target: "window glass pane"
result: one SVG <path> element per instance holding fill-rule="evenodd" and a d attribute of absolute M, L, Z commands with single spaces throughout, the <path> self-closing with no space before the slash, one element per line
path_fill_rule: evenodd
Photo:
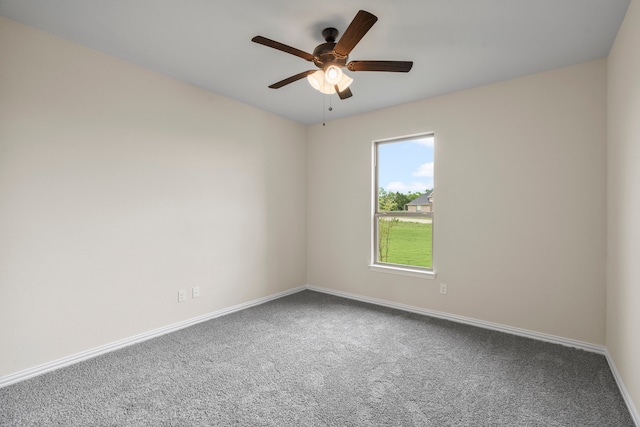
<path fill-rule="evenodd" d="M 379 240 L 377 257 L 379 262 L 394 264 L 406 265 L 431 269 L 432 265 L 432 218 L 428 217 L 419 218 L 411 217 L 380 217 L 378 220 L 378 232 Z"/>
<path fill-rule="evenodd" d="M 405 210 L 416 211 L 415 204 L 413 209 L 406 205 L 433 188 L 434 152 L 434 140 L 433 135 L 412 140 L 384 143 L 379 143 L 377 161 L 379 195 L 378 202 L 378 211 L 398 211 Z"/>

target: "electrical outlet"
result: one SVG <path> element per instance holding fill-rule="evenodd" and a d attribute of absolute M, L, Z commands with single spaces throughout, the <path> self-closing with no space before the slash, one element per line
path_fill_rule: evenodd
<path fill-rule="evenodd" d="M 200 294 L 200 288 L 198 287 L 193 287 L 192 290 L 192 298 L 199 298 Z"/>
<path fill-rule="evenodd" d="M 178 291 L 178 302 L 185 302 L 187 299 L 187 291 L 184 289 Z"/>
<path fill-rule="evenodd" d="M 448 293 L 448 288 L 446 284 L 442 284 L 441 282 L 440 287 L 440 294 L 445 295 Z"/>

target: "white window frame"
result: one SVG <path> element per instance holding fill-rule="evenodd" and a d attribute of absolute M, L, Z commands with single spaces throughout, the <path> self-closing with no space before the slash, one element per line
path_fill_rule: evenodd
<path fill-rule="evenodd" d="M 372 171 L 372 203 L 371 228 L 372 232 L 371 247 L 371 262 L 368 268 L 372 271 L 414 277 L 429 279 L 435 279 L 436 276 L 434 258 L 433 236 L 435 232 L 435 219 L 433 206 L 431 212 L 421 211 L 412 212 L 406 211 L 400 211 L 390 212 L 378 211 L 379 202 L 378 199 L 379 194 L 378 169 L 378 146 L 382 144 L 409 141 L 421 138 L 430 137 L 435 137 L 433 132 L 417 134 L 401 137 L 378 140 L 374 140 L 372 146 L 372 162 L 373 166 Z M 416 266 L 387 263 L 378 261 L 378 230 L 379 218 L 384 217 L 408 217 L 431 218 L 432 222 L 432 268 L 428 268 Z"/>

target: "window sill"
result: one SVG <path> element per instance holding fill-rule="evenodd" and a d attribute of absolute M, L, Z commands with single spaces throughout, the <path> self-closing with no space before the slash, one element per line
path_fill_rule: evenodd
<path fill-rule="evenodd" d="M 431 280 L 436 278 L 436 273 L 432 271 L 417 270 L 415 269 L 399 267 L 387 266 L 373 264 L 368 266 L 371 271 L 407 276 L 416 277 L 426 279 L 431 279 Z"/>

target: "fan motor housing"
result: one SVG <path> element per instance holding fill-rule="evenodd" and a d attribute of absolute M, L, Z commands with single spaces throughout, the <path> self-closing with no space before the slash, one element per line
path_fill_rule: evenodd
<path fill-rule="evenodd" d="M 345 67 L 349 56 L 339 57 L 335 54 L 334 49 L 336 45 L 335 40 L 339 33 L 337 29 L 330 27 L 331 28 L 326 28 L 322 31 L 322 35 L 326 42 L 317 46 L 313 52 L 314 59 L 313 61 L 316 66 L 323 69 L 331 65 L 335 65 L 341 67 Z"/>

